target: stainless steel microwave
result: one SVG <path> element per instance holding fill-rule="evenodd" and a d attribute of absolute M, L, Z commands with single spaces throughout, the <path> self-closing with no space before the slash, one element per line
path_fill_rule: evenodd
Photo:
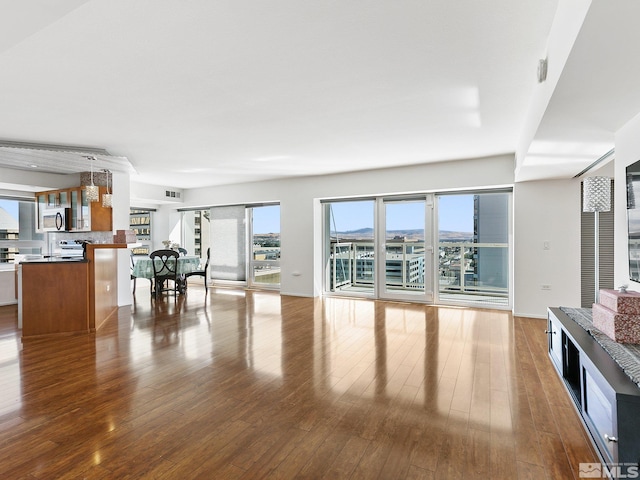
<path fill-rule="evenodd" d="M 66 231 L 70 230 L 71 210 L 70 208 L 55 208 L 51 209 L 43 210 L 42 225 L 42 231 Z"/>

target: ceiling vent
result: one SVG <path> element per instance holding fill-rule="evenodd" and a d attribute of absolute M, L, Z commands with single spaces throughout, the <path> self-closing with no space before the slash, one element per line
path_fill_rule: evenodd
<path fill-rule="evenodd" d="M 176 191 L 172 191 L 166 190 L 165 196 L 171 198 L 173 198 L 180 199 L 181 195 L 181 192 Z"/>

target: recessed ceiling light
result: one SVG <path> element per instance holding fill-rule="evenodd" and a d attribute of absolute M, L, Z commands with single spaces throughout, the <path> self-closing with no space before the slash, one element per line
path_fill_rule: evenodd
<path fill-rule="evenodd" d="M 38 168 L 38 165 L 34 164 L 30 164 L 29 167 L 32 168 Z"/>

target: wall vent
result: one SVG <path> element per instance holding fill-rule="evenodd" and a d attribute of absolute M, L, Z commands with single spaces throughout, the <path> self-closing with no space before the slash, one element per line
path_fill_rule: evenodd
<path fill-rule="evenodd" d="M 179 192 L 166 190 L 165 192 L 165 196 L 171 198 L 175 198 L 179 199 L 181 197 L 181 193 Z"/>

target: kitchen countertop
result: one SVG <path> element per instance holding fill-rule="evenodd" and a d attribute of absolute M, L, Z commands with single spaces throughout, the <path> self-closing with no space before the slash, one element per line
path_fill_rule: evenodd
<path fill-rule="evenodd" d="M 52 257 L 45 257 L 38 259 L 26 259 L 21 261 L 20 264 L 33 263 L 72 263 L 85 262 L 89 261 L 82 257 L 69 257 L 56 256 Z"/>
<path fill-rule="evenodd" d="M 88 247 L 96 249 L 103 248 L 132 248 L 141 245 L 138 243 L 129 244 L 123 243 L 104 243 L 106 244 L 98 243 L 88 243 L 87 246 Z"/>
<path fill-rule="evenodd" d="M 75 256 L 56 255 L 51 256 L 42 256 L 38 258 L 24 258 L 18 263 L 59 263 L 82 262 L 88 262 L 89 260 L 81 256 L 73 257 Z M 134 244 L 91 243 L 86 244 L 87 250 L 108 249 L 116 249 L 129 248 L 138 244 Z"/>

